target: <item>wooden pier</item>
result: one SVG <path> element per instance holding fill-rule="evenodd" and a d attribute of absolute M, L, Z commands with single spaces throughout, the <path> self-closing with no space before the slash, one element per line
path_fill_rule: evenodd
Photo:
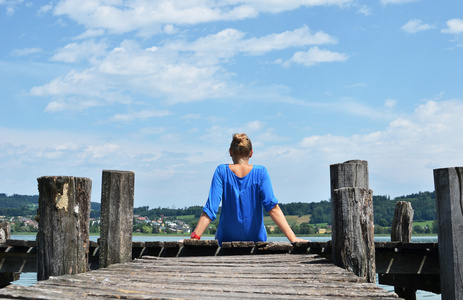
<path fill-rule="evenodd" d="M 175 242 L 132 242 L 132 257 L 136 266 L 143 265 L 147 267 L 152 264 L 168 262 L 174 267 L 178 258 L 178 267 L 185 265 L 183 259 L 205 263 L 230 265 L 234 261 L 248 262 L 246 267 L 250 267 L 249 263 L 254 262 L 252 268 L 265 267 L 267 271 L 279 273 L 282 263 L 291 265 L 298 264 L 316 266 L 316 270 L 310 270 L 310 275 L 303 275 L 299 270 L 285 271 L 284 276 L 285 280 L 296 281 L 303 281 L 314 280 L 318 282 L 325 282 L 334 279 L 330 285 L 335 290 L 336 285 L 350 285 L 347 283 L 356 282 L 353 291 L 358 283 L 366 283 L 365 279 L 348 272 L 349 276 L 343 275 L 345 269 L 330 265 L 332 251 L 330 242 L 320 242 L 298 243 L 281 242 L 265 243 L 242 242 L 224 243 L 219 247 L 218 242 L 214 240 L 194 241 L 186 239 L 183 243 Z M 375 242 L 376 266 L 380 283 L 388 285 L 398 285 L 406 287 L 440 293 L 439 268 L 439 262 L 436 243 Z M 37 272 L 37 258 L 35 241 L 8 240 L 6 245 L 0 246 L 1 272 Z M 99 270 L 99 247 L 97 243 L 90 242 L 89 270 Z M 18 297 L 27 294 L 29 289 L 24 290 L 20 288 L 11 286 L 7 290 L 13 289 Z M 146 272 L 147 280 L 151 280 L 152 272 Z M 41 280 L 36 286 L 49 286 Z M 177 276 L 188 277 L 186 273 Z M 375 291 L 368 284 L 370 292 Z M 214 272 L 205 276 L 213 277 Z M 334 274 L 339 274 L 334 277 L 329 277 Z M 306 280 L 300 276 L 307 276 Z M 392 293 L 387 297 L 394 297 Z M 124 280 L 133 280 L 126 277 Z M 4 291 L 0 290 L 1 297 Z M 243 271 L 234 270 L 238 273 Z M 131 270 L 134 274 L 138 272 Z"/>
<path fill-rule="evenodd" d="M 365 299 L 397 299 L 396 295 L 378 287 L 373 283 L 369 283 L 346 270 L 329 263 L 326 259 L 314 254 L 301 255 L 291 254 L 259 254 L 255 255 L 167 257 L 145 256 L 130 263 L 109 265 L 109 267 L 80 274 L 51 277 L 47 280 L 38 282 L 30 287 L 12 285 L 0 290 L 0 299 L 100 299 L 105 298 L 128 299 L 219 299 L 223 298 L 258 299 L 342 299 L 346 298 Z"/>
<path fill-rule="evenodd" d="M 423 244 L 407 243 L 412 217 L 411 207 L 407 208 L 409 215 L 399 214 L 394 231 L 404 236 L 391 243 L 374 243 L 372 193 L 368 185 L 368 166 L 366 161 L 355 160 L 330 166 L 332 195 L 332 241 L 325 243 L 295 243 L 235 242 L 218 245 L 217 241 L 152 242 L 131 243 L 133 204 L 133 172 L 106 171 L 110 176 L 103 176 L 102 200 L 110 213 L 101 214 L 110 225 L 101 230 L 100 244 L 90 242 L 88 234 L 89 216 L 85 208 L 90 204 L 89 179 L 69 177 L 39 177 L 39 210 L 40 218 L 37 245 L 16 243 L 7 245 L 1 258 L 0 269 L 15 278 L 15 274 L 37 266 L 38 282 L 31 287 L 9 286 L 0 290 L 0 298 L 9 299 L 123 298 L 128 299 L 189 298 L 290 298 L 336 299 L 345 298 L 391 299 L 399 297 L 374 285 L 375 274 L 379 275 L 379 282 L 395 286 L 395 292 L 407 299 L 416 299 L 415 291 L 419 289 L 442 293 L 442 300 L 462 299 L 463 289 L 461 274 L 463 241 L 460 230 L 463 223 L 462 205 L 463 167 L 434 170 L 439 229 L 438 243 Z M 68 227 L 76 228 L 78 232 L 69 232 Z M 118 216 L 124 216 L 124 223 Z M 114 239 L 121 243 L 110 242 Z"/>

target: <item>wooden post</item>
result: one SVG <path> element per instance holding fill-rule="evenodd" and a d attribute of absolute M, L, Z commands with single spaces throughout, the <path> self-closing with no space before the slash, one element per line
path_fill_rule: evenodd
<path fill-rule="evenodd" d="M 5 243 L 6 241 L 6 240 L 10 239 L 11 231 L 11 227 L 9 223 L 7 222 L 2 222 L 4 223 L 0 223 L 0 243 Z"/>
<path fill-rule="evenodd" d="M 368 187 L 368 162 L 359 160 L 353 160 L 340 164 L 330 165 L 331 185 L 332 225 L 332 257 L 333 263 L 354 273 L 358 276 L 363 278 L 368 282 L 375 282 L 375 274 L 376 270 L 375 263 L 374 228 L 373 217 L 373 192 Z"/>
<path fill-rule="evenodd" d="M 391 228 L 391 242 L 403 242 L 410 243 L 411 241 L 412 230 L 414 210 L 413 210 L 410 202 L 402 201 L 397 201 L 396 206 Z M 413 289 L 400 286 L 394 286 L 394 290 L 399 297 L 409 300 L 416 300 L 416 289 Z"/>
<path fill-rule="evenodd" d="M 434 180 L 436 195 L 436 200 L 438 231 L 438 243 L 441 287 L 442 299 L 463 299 L 463 167 L 434 169 Z"/>
<path fill-rule="evenodd" d="M 115 263 L 124 263 L 132 260 L 132 241 L 133 219 L 134 193 L 134 173 L 127 171 L 112 171 L 104 170 L 102 176 L 101 212 L 100 235 L 99 243 L 100 245 L 99 267 L 104 268 Z"/>
<path fill-rule="evenodd" d="M 37 255 L 38 267 L 37 280 L 45 280 L 52 276 L 57 276 L 67 274 L 76 274 L 88 271 L 89 239 L 89 223 L 91 204 L 91 180 L 87 178 L 83 178 L 66 176 L 47 176 L 38 178 L 39 202 L 38 216 L 39 220 L 39 229 L 37 235 Z"/>
<path fill-rule="evenodd" d="M 407 242 L 407 243 L 411 242 L 412 229 L 413 221 L 414 210 L 413 210 L 410 202 L 402 201 L 397 201 L 395 211 L 392 223 L 391 232 L 391 241 L 394 242 Z"/>

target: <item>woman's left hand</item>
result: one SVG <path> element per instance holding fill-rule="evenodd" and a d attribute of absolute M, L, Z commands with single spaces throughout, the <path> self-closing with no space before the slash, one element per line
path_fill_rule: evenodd
<path fill-rule="evenodd" d="M 306 240 L 298 238 L 295 238 L 295 239 L 291 241 L 291 243 L 300 242 L 310 242 L 310 240 Z"/>

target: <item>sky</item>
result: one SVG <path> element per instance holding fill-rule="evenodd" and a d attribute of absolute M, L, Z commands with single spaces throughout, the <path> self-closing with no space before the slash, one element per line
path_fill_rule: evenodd
<path fill-rule="evenodd" d="M 253 143 L 254 154 L 249 163 L 267 166 L 276 196 L 281 203 L 322 201 L 330 198 L 329 166 L 357 158 L 368 161 L 371 188 L 374 194 L 393 197 L 434 190 L 433 169 L 463 166 L 463 151 L 463 1 L 435 0 L 148 0 L 56 0 L 52 1 L 0 0 L 0 193 L 36 195 L 38 176 L 68 176 L 87 177 L 92 180 L 92 202 L 100 202 L 102 170 L 122 170 L 135 172 L 135 206 L 182 208 L 206 203 L 212 175 L 218 164 L 231 163 L 228 151 L 233 132 L 246 132 Z"/>

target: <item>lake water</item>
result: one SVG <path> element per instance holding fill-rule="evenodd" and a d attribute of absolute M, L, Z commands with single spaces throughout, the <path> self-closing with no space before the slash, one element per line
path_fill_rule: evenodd
<path fill-rule="evenodd" d="M 141 242 L 152 241 L 178 241 L 182 239 L 182 237 L 176 236 L 133 236 L 132 240 Z M 22 273 L 19 280 L 12 282 L 12 284 L 27 286 L 34 284 L 37 278 L 37 273 Z M 432 293 L 418 290 L 416 294 L 418 299 L 423 300 L 440 300 L 442 296 Z M 433 243 L 437 242 L 437 236 L 431 236 L 421 237 L 412 237 L 412 242 L 421 243 Z M 329 241 L 332 236 L 327 236 L 325 237 L 300 237 L 315 242 L 322 242 Z M 12 235 L 10 239 L 29 240 L 35 240 L 35 236 L 31 235 Z M 268 242 L 277 241 L 287 241 L 286 237 L 269 237 Z M 375 237 L 375 241 L 386 242 L 390 241 L 390 237 L 384 236 L 379 237 Z M 378 284 L 382 288 L 389 291 L 394 292 L 394 287 Z M 89 239 L 96 242 L 98 238 L 97 236 L 91 236 Z M 202 239 L 213 239 L 213 237 L 205 237 Z"/>

